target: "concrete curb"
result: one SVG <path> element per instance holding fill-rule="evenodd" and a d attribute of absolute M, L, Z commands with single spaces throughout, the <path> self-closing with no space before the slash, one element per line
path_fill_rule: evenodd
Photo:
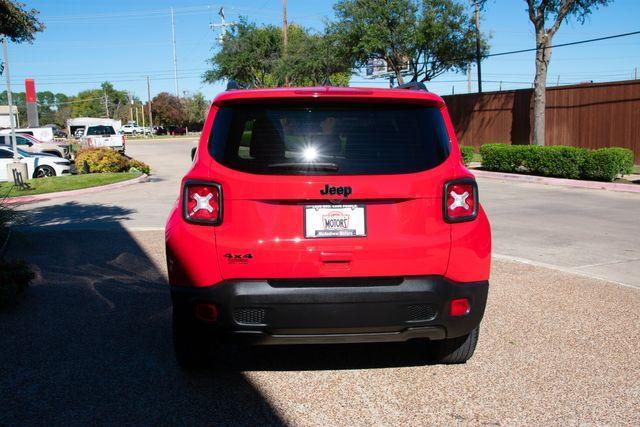
<path fill-rule="evenodd" d="M 140 176 L 129 180 L 98 186 L 66 191 L 35 195 L 6 198 L 4 202 L 7 204 L 18 204 L 29 203 L 48 200 L 58 198 L 94 193 L 121 188 L 135 184 L 149 181 L 149 177 L 146 173 Z"/>
<path fill-rule="evenodd" d="M 482 170 L 472 169 L 471 172 L 477 177 L 529 183 L 536 183 L 540 184 L 592 189 L 598 189 L 621 192 L 640 193 L 640 185 L 608 182 L 588 181 L 568 179 L 545 177 L 497 172 L 491 172 Z"/>

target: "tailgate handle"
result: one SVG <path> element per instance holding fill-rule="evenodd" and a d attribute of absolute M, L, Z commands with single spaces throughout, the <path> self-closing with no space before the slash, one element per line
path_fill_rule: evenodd
<path fill-rule="evenodd" d="M 320 257 L 321 261 L 325 263 L 348 263 L 352 261 L 353 256 L 353 252 L 321 252 Z"/>

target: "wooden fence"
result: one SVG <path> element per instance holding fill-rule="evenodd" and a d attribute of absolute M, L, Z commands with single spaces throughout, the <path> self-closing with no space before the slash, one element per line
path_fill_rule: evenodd
<path fill-rule="evenodd" d="M 593 149 L 605 147 L 623 147 L 632 149 L 635 154 L 636 163 L 640 163 L 640 80 L 573 85 L 547 88 L 546 121 L 546 145 L 568 145 Z M 532 137 L 533 89 L 523 89 L 519 90 L 444 96 L 459 140 L 464 145 L 477 147 L 486 143 L 497 142 L 511 144 L 530 144 Z"/>

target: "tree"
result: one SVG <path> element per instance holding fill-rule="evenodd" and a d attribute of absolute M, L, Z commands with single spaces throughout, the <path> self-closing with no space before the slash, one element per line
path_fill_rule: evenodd
<path fill-rule="evenodd" d="M 293 24 L 287 26 L 288 38 L 287 55 L 283 56 L 283 37 L 281 28 L 273 25 L 258 27 L 242 18 L 238 25 L 224 38 L 222 49 L 209 61 L 213 67 L 203 75 L 205 82 L 213 83 L 225 79 L 234 80 L 247 87 L 272 87 L 283 86 L 287 77 L 291 85 L 300 86 L 321 85 L 328 80 L 333 84 L 347 85 L 351 74 L 349 58 L 341 54 L 340 46 L 331 33 L 314 33 L 303 27 Z"/>
<path fill-rule="evenodd" d="M 27 123 L 26 112 L 26 92 L 11 92 L 14 107 L 15 106 L 18 110 L 18 116 L 17 120 L 19 124 Z M 0 92 L 0 105 L 8 105 L 7 90 Z"/>
<path fill-rule="evenodd" d="M 34 38 L 34 34 L 44 30 L 44 25 L 37 19 L 38 11 L 34 9 L 26 10 L 23 3 L 15 2 L 8 0 L 0 0 L 0 34 L 6 36 L 15 43 L 28 42 L 32 42 Z"/>
<path fill-rule="evenodd" d="M 187 127 L 191 130 L 201 130 L 204 123 L 209 105 L 209 103 L 201 92 L 196 92 L 191 97 L 183 99 L 183 103 L 186 117 Z"/>
<path fill-rule="evenodd" d="M 116 90 L 110 82 L 105 82 L 101 84 L 101 88 L 82 91 L 74 98 L 71 107 L 71 115 L 74 117 L 110 117 L 125 121 L 129 120 L 129 102 L 127 92 L 125 91 Z M 106 97 L 106 106 L 105 103 L 105 95 Z"/>
<path fill-rule="evenodd" d="M 282 35 L 276 26 L 270 25 L 259 28 L 254 23 L 249 23 L 242 17 L 238 24 L 234 27 L 233 31 L 224 38 L 222 47 L 218 53 L 209 61 L 212 65 L 212 69 L 206 72 L 203 77 L 205 82 L 212 83 L 225 79 L 232 79 L 244 85 L 252 87 L 271 87 L 276 85 L 274 74 L 275 63 L 282 55 Z"/>
<path fill-rule="evenodd" d="M 529 17 L 534 26 L 536 41 L 535 65 L 536 69 L 534 81 L 534 105 L 533 144 L 538 145 L 545 145 L 545 119 L 546 97 L 546 83 L 548 68 L 551 56 L 552 39 L 564 21 L 573 15 L 582 24 L 590 13 L 599 6 L 606 6 L 613 0 L 526 0 Z"/>
<path fill-rule="evenodd" d="M 161 92 L 152 99 L 152 113 L 154 118 L 154 122 L 166 126 L 185 126 L 187 119 L 183 105 L 179 98 L 166 92 Z"/>
<path fill-rule="evenodd" d="M 336 21 L 330 25 L 330 30 L 341 42 L 350 55 L 352 62 L 357 66 L 365 66 L 369 59 L 383 59 L 394 73 L 399 83 L 404 83 L 405 74 L 403 70 L 409 62 L 411 81 L 428 81 L 447 71 L 465 71 L 469 63 L 476 57 L 475 32 L 471 19 L 465 11 L 465 6 L 456 0 L 388 0 L 384 2 L 377 0 L 341 0 L 334 6 Z M 486 49 L 486 40 L 482 40 L 482 54 Z"/>

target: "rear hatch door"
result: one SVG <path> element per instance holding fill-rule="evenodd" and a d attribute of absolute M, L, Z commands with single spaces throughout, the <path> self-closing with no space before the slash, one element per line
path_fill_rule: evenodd
<path fill-rule="evenodd" d="M 284 104 L 251 104 L 220 107 L 216 113 L 209 146 L 213 159 L 211 177 L 223 187 L 223 221 L 215 230 L 218 262 L 224 279 L 389 276 L 443 274 L 447 267 L 450 245 L 450 227 L 442 221 L 442 191 L 444 180 L 450 174 L 448 134 L 439 108 L 426 106 L 393 106 L 350 103 L 298 103 Z"/>

